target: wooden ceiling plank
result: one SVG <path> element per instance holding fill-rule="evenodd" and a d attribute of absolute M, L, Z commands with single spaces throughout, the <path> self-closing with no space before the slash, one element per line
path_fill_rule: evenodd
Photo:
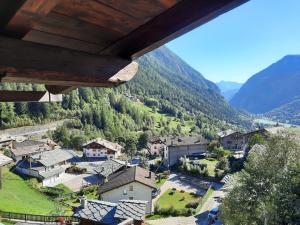
<path fill-rule="evenodd" d="M 126 59 L 112 56 L 100 56 L 88 54 L 81 52 L 69 50 L 57 47 L 53 47 L 5 37 L 0 37 L 0 73 L 2 73 L 1 82 L 8 82 L 40 83 L 44 84 L 64 86 L 113 86 L 127 81 L 133 77 L 137 71 L 138 65 L 130 59 Z M 131 68 L 126 72 L 131 73 L 127 76 L 122 71 L 127 68 Z M 115 77 L 116 74 L 119 74 L 116 79 L 110 80 L 110 78 Z"/>
<path fill-rule="evenodd" d="M 113 0 L 97 0 L 97 1 L 123 12 L 129 14 L 134 17 L 140 19 L 141 19 L 145 22 L 149 20 L 155 16 L 161 13 L 167 9 L 173 6 L 181 0 L 152 0 L 148 1 L 142 0 L 127 1 Z"/>
<path fill-rule="evenodd" d="M 90 53 L 95 54 L 100 51 L 100 46 L 98 45 L 79 40 L 56 35 L 35 30 L 32 30 L 27 33 L 23 39 L 23 40 L 43 44 L 60 47 Z"/>
<path fill-rule="evenodd" d="M 44 17 L 58 4 L 60 0 L 26 0 L 22 6 L 11 19 L 8 23 L 5 28 L 5 33 L 10 35 L 14 37 L 21 38 L 27 34 L 40 20 Z"/>
<path fill-rule="evenodd" d="M 99 52 L 102 55 L 119 55 L 119 56 L 136 58 L 150 51 L 187 32 L 203 24 L 228 11 L 250 0 L 182 0 L 170 9 L 155 17 L 151 20 L 138 28 L 123 38 Z"/>
<path fill-rule="evenodd" d="M 48 92 L 44 91 L 14 91 L 0 90 L 0 102 L 49 102 L 62 101 L 62 96 L 60 95 L 53 95 Z"/>
<path fill-rule="evenodd" d="M 121 33 L 117 32 L 97 26 L 93 24 L 82 21 L 63 15 L 53 12 L 51 12 L 36 25 L 35 24 L 34 30 L 36 30 L 61 36 L 68 38 L 71 38 L 91 43 L 96 44 L 103 47 L 116 40 L 120 38 L 122 35 Z"/>
<path fill-rule="evenodd" d="M 121 33 L 122 35 L 126 34 L 142 24 L 143 22 L 123 13 L 105 5 L 93 0 L 75 1 L 77 0 L 64 0 L 59 4 L 55 7 L 54 11 L 64 15 L 90 23 L 113 30 L 113 31 Z"/>

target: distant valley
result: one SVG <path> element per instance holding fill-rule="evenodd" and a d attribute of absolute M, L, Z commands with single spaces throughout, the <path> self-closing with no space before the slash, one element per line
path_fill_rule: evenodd
<path fill-rule="evenodd" d="M 229 81 L 219 81 L 221 82 L 217 82 L 216 84 L 219 88 L 221 92 L 221 95 L 228 101 L 230 101 L 232 98 L 239 90 L 242 86 L 243 84 L 241 83 Z"/>

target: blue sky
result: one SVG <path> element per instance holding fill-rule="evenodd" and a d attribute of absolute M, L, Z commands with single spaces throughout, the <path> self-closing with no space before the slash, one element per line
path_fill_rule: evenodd
<path fill-rule="evenodd" d="M 237 8 L 178 38 L 167 44 L 169 48 L 200 72 L 208 79 L 216 82 L 222 80 L 245 82 L 249 77 L 289 54 L 300 54 L 300 0 L 249 0 L 251 1 Z"/>

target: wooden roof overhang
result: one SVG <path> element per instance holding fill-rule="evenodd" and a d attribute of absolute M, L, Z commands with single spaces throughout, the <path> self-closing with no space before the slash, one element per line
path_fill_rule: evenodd
<path fill-rule="evenodd" d="M 249 0 L 0 0 L 0 82 L 20 82 L 45 84 L 48 91 L 53 94 L 64 93 L 80 86 L 99 87 L 109 87 L 116 86 L 129 80 L 135 75 L 138 69 L 138 64 L 133 60 L 177 37 L 240 5 Z"/>

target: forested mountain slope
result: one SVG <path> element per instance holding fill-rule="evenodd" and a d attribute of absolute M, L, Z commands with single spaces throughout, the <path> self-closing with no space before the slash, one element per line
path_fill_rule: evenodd
<path fill-rule="evenodd" d="M 272 110 L 273 111 L 268 112 L 265 114 L 266 116 L 271 118 L 276 121 L 298 125 L 300 125 L 300 97 L 292 101 L 279 107 Z"/>
<path fill-rule="evenodd" d="M 242 87 L 239 91 L 232 99 L 230 102 L 233 106 L 247 111 L 253 113 L 265 113 L 284 105 L 289 103 L 293 101 L 300 96 L 300 90 L 299 86 L 300 82 L 300 55 L 289 55 L 287 56 L 258 73 L 251 77 Z M 293 107 L 290 104 L 289 107 Z"/>
<path fill-rule="evenodd" d="M 193 112 L 201 112 L 210 117 L 215 118 L 233 123 L 241 122 L 240 117 L 241 114 L 235 110 L 225 101 L 221 95 L 217 85 L 212 82 L 205 79 L 199 72 L 194 69 L 172 52 L 165 47 L 162 47 L 144 56 L 139 59 L 140 66 L 140 70 L 133 80 L 126 85 L 131 92 L 139 95 L 150 96 L 163 102 L 167 102 L 171 103 L 171 106 L 178 108 L 183 107 L 186 111 Z"/>
<path fill-rule="evenodd" d="M 67 118 L 76 118 L 73 122 L 68 124 L 68 129 L 63 129 L 56 137 L 67 137 L 64 143 L 77 143 L 91 137 L 103 136 L 111 140 L 136 138 L 141 132 L 148 132 L 153 135 L 180 134 L 195 134 L 200 133 L 211 138 L 219 129 L 228 128 L 232 123 L 240 126 L 249 126 L 249 121 L 245 119 L 245 115 L 240 113 L 229 106 L 220 94 L 218 87 L 213 83 L 207 80 L 199 73 L 166 48 L 162 47 L 138 59 L 140 65 L 138 73 L 134 79 L 126 84 L 114 89 L 96 88 L 80 88 L 64 96 L 62 103 L 0 103 L 1 109 L 1 128 L 13 127 L 40 123 Z M 43 85 L 7 84 L 1 84 L 0 88 L 8 90 L 43 90 Z"/>

